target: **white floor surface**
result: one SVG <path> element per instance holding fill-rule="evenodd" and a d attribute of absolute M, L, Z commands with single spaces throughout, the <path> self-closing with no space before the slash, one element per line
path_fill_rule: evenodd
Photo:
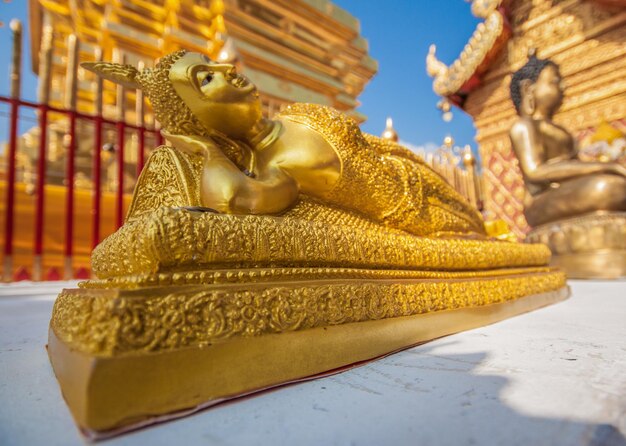
<path fill-rule="evenodd" d="M 486 327 L 454 335 L 404 351 L 338 375 L 284 387 L 229 402 L 182 419 L 166 423 L 102 442 L 105 446 L 122 445 L 534 445 L 626 445 L 626 282 L 571 281 L 572 297 L 564 302 Z M 56 292 L 68 283 L 51 283 L 41 286 L 22 285 L 0 286 L 0 445 L 70 445 L 83 443 L 60 393 L 45 350 L 49 318 Z"/>

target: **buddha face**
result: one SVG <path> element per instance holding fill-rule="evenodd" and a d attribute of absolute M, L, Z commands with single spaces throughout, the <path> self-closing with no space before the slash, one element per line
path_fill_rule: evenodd
<path fill-rule="evenodd" d="M 557 67 L 551 64 L 545 67 L 540 73 L 535 83 L 531 85 L 527 88 L 525 93 L 532 95 L 534 105 L 534 109 L 540 111 L 547 116 L 551 116 L 558 109 L 562 102 L 563 97 L 562 80 Z"/>
<path fill-rule="evenodd" d="M 255 85 L 245 78 L 237 73 L 234 65 L 214 63 L 204 55 L 196 53 L 186 53 L 173 64 L 170 69 L 169 78 L 176 92 L 207 130 L 220 132 L 234 138 L 245 139 L 249 132 L 261 118 L 261 106 Z"/>

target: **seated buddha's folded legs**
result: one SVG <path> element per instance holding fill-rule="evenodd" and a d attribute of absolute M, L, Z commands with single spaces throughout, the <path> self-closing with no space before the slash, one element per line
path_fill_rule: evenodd
<path fill-rule="evenodd" d="M 602 174 L 575 178 L 561 183 L 558 188 L 550 189 L 534 197 L 532 202 L 525 210 L 525 215 L 528 222 L 533 227 L 547 223 L 599 211 L 626 211 L 626 178 L 615 175 Z"/>

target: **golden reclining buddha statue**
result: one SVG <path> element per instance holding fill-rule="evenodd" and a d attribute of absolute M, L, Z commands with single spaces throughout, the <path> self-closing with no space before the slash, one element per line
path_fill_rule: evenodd
<path fill-rule="evenodd" d="M 202 55 L 180 51 L 162 58 L 154 68 L 140 72 L 130 66 L 101 62 L 82 65 L 105 78 L 146 92 L 168 143 L 152 153 L 138 181 L 125 224 L 93 250 L 92 266 L 97 278 L 80 284 L 79 289 L 63 290 L 55 304 L 50 327 L 49 348 L 51 362 L 77 424 L 92 436 L 104 436 L 171 417 L 176 417 L 229 398 L 340 369 L 447 334 L 483 325 L 564 299 L 568 292 L 563 273 L 547 266 L 551 254 L 545 246 L 503 242 L 487 236 L 480 214 L 420 159 L 401 145 L 362 133 L 353 121 L 329 107 L 295 103 L 272 120 L 262 117 L 256 88 L 231 65 L 214 63 Z"/>
<path fill-rule="evenodd" d="M 553 262 L 565 269 L 570 276 L 583 278 L 600 277 L 613 278 L 626 276 L 626 167 L 615 162 L 592 162 L 580 160 L 574 139 L 567 130 L 553 122 L 553 118 L 563 99 L 563 84 L 558 65 L 550 60 L 539 59 L 533 54 L 525 65 L 513 74 L 511 81 L 511 97 L 520 117 L 510 129 L 510 137 L 528 192 L 524 205 L 524 212 L 529 225 L 534 228 L 527 237 L 531 242 L 543 242 L 549 245 L 555 255 Z"/>
<path fill-rule="evenodd" d="M 354 122 L 333 109 L 309 104 L 294 104 L 274 120 L 263 118 L 255 86 L 237 73 L 232 65 L 211 63 L 205 56 L 194 53 L 175 53 L 163 64 L 173 61 L 169 70 L 169 91 L 158 91 L 159 98 L 150 94 L 150 86 L 159 80 L 152 74 L 143 76 L 132 68 L 119 72 L 104 71 L 114 80 L 118 79 L 130 86 L 148 88 L 147 92 L 165 129 L 164 136 L 175 148 L 202 165 L 198 187 L 198 206 L 229 214 L 276 214 L 292 208 L 303 195 L 336 208 L 358 213 L 370 222 L 420 235 L 444 232 L 469 233 L 483 233 L 481 216 L 436 174 L 424 166 L 422 161 L 410 151 L 370 135 L 363 135 Z M 88 66 L 97 70 L 101 63 Z M 309 217 L 315 219 L 315 210 Z"/>

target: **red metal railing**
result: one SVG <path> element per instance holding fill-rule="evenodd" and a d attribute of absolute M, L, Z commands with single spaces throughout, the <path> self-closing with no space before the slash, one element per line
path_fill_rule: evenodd
<path fill-rule="evenodd" d="M 4 249 L 4 269 L 12 268 L 11 264 L 13 252 L 13 243 L 14 221 L 13 216 L 15 212 L 15 195 L 17 140 L 19 100 L 11 98 L 4 98 L 3 96 L 2 101 L 10 103 L 9 139 L 7 155 L 7 171 L 6 175 L 7 181 L 7 188 L 5 218 L 5 229 L 4 234 L 5 238 Z"/>
<path fill-rule="evenodd" d="M 126 125 L 123 121 L 119 121 L 116 123 L 117 137 L 117 171 L 118 191 L 123 191 L 124 179 L 124 146 Z M 123 222 L 124 213 L 123 208 L 123 193 L 116 193 L 116 226 L 120 227 Z"/>
<path fill-rule="evenodd" d="M 92 249 L 96 247 L 100 241 L 100 226 L 101 196 L 102 196 L 101 189 L 101 150 L 98 149 L 94 151 L 92 172 L 93 170 L 93 183 L 92 194 L 93 198 L 92 207 L 92 241 L 91 245 Z M 103 139 L 102 137 L 103 125 L 103 119 L 99 114 L 95 119 L 95 137 L 94 148 L 101 148 Z"/>
<path fill-rule="evenodd" d="M 127 130 L 136 131 L 138 152 L 136 173 L 138 177 L 144 163 L 146 135 L 152 135 L 157 144 L 162 144 L 162 138 L 158 130 L 121 121 L 108 119 L 100 114 L 95 115 L 11 97 L 0 96 L 0 103 L 9 104 L 9 136 L 6 167 L 6 197 L 4 243 L 4 280 L 34 278 L 29 274 L 25 275 L 23 270 L 32 268 L 33 273 L 37 271 L 36 265 L 13 265 L 11 261 L 14 253 L 15 221 L 16 204 L 16 156 L 18 152 L 20 108 L 35 109 L 39 115 L 38 121 L 40 129 L 38 141 L 38 157 L 35 171 L 37 176 L 36 180 L 34 210 L 33 259 L 38 260 L 45 254 L 44 231 L 46 224 L 59 224 L 55 222 L 45 222 L 46 157 L 48 152 L 48 130 L 51 122 L 50 115 L 54 113 L 54 122 L 61 122 L 65 119 L 68 124 L 64 186 L 66 190 L 64 232 L 64 254 L 69 263 L 66 267 L 66 278 L 78 276 L 71 264 L 74 251 L 75 161 L 78 137 L 77 128 L 80 121 L 92 122 L 95 130 L 92 168 L 92 226 L 91 249 L 100 242 L 102 213 L 102 182 L 101 171 L 102 163 L 101 152 L 104 140 L 103 136 L 105 124 L 116 129 L 117 154 L 116 158 L 117 186 L 115 192 L 115 228 L 122 226 L 124 215 L 124 154 L 125 134 Z M 46 278 L 61 278 L 60 274 L 49 274 Z M 16 278 L 16 271 L 22 271 Z"/>
<path fill-rule="evenodd" d="M 44 190 L 45 184 L 46 165 L 44 161 L 46 159 L 47 133 L 44 129 L 48 129 L 48 108 L 40 104 L 39 111 L 39 124 L 40 132 L 37 162 L 36 204 L 35 217 L 36 215 L 35 228 L 35 232 L 34 253 L 39 263 L 43 252 L 43 233 L 45 198 Z M 38 276 L 41 271 L 38 271 Z"/>

